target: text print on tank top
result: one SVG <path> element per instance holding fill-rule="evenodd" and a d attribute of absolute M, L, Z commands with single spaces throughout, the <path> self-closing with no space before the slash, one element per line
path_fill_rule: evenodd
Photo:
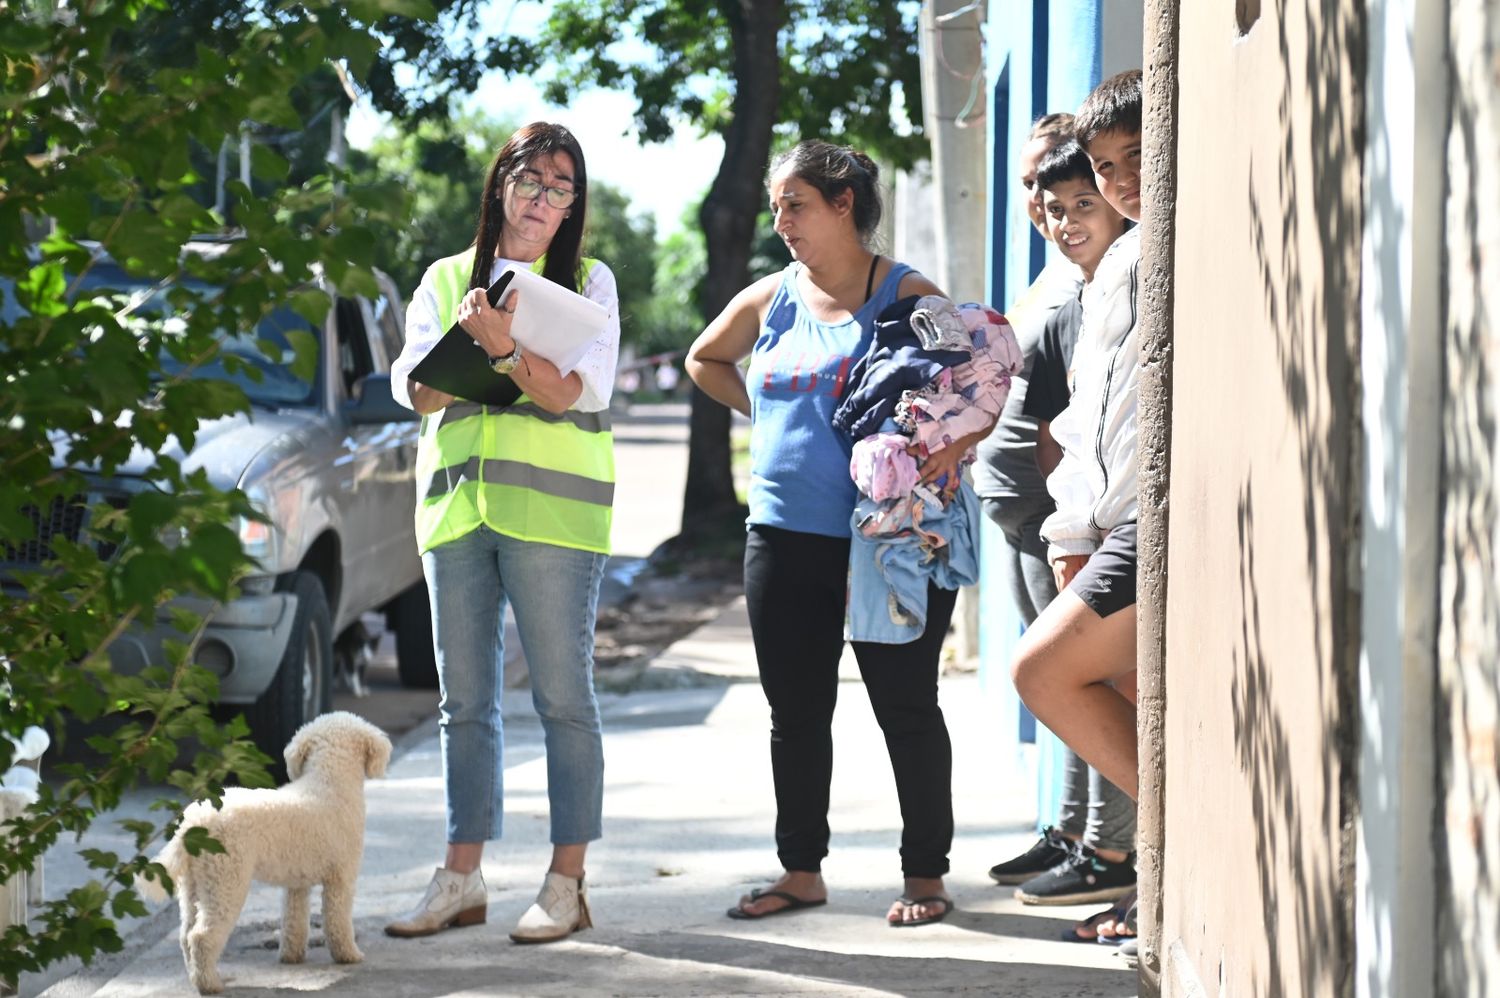
<path fill-rule="evenodd" d="M 805 350 L 795 353 L 795 358 L 789 357 L 794 351 L 778 347 L 771 352 L 770 362 L 765 371 L 761 388 L 763 392 L 772 393 L 779 387 L 790 393 L 817 391 L 821 374 L 825 392 L 837 398 L 842 394 L 856 358 L 842 352 L 809 353 Z M 872 256 L 861 306 L 848 319 L 835 322 L 814 321 L 817 325 L 827 327 L 847 327 L 869 303 L 874 287 L 874 279 L 880 255 Z M 848 340 L 841 337 L 836 347 L 842 351 L 848 348 Z M 782 308 L 794 307 L 790 301 L 782 299 L 779 303 Z M 863 345 L 863 335 L 854 340 L 856 349 Z M 785 385 L 779 385 L 777 378 L 785 378 Z M 787 362 L 792 364 L 789 373 L 786 367 Z M 790 277 L 795 286 L 796 274 Z"/>

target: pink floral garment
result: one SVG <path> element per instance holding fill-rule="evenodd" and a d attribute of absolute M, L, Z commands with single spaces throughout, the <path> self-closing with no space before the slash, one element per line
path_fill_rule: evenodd
<path fill-rule="evenodd" d="M 877 433 L 863 438 L 854 445 L 850 466 L 850 473 L 861 493 L 878 502 L 907 495 L 918 482 L 919 474 L 915 458 L 906 451 L 912 441 L 904 435 L 895 433 Z"/>
<path fill-rule="evenodd" d="M 1023 359 L 1014 333 L 1002 314 L 977 302 L 956 306 L 944 299 L 929 297 L 920 304 L 926 308 L 952 310 L 973 342 L 973 359 L 942 371 L 931 383 L 916 391 L 904 392 L 894 420 L 904 432 L 872 434 L 854 443 L 849 471 L 861 494 L 883 506 L 859 526 L 862 534 L 872 537 L 913 530 L 926 537 L 926 546 L 942 547 L 941 536 L 927 537 L 921 526 L 924 501 L 944 504 L 942 495 L 918 486 L 920 460 L 964 436 L 994 424 L 1008 396 L 1012 378 L 1022 370 Z M 973 450 L 964 456 L 964 463 L 973 462 Z"/>
<path fill-rule="evenodd" d="M 923 458 L 964 436 L 982 430 L 997 420 L 1009 393 L 1012 378 L 1023 370 L 1023 357 L 1014 333 L 1004 316 L 992 308 L 978 303 L 967 303 L 958 307 L 958 313 L 973 338 L 974 354 L 971 360 L 946 370 L 935 380 L 933 392 L 913 393 L 908 405 L 914 424 L 913 442 Z M 972 449 L 964 458 L 965 463 L 972 462 L 974 455 Z"/>

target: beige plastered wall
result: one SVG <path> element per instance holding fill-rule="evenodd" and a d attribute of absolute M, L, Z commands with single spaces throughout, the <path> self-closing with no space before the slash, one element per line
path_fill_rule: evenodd
<path fill-rule="evenodd" d="M 1449 9 L 1449 49 L 1453 101 L 1447 148 L 1445 388 L 1443 410 L 1442 534 L 1440 543 L 1437 726 L 1442 800 L 1436 831 L 1441 848 L 1437 914 L 1438 994 L 1466 998 L 1500 994 L 1500 484 L 1500 448 L 1495 427 L 1500 423 L 1500 206 L 1500 6 L 1493 0 L 1453 0 Z"/>
<path fill-rule="evenodd" d="M 1164 847 L 1160 944 L 1163 994 L 1330 995 L 1343 993 L 1350 979 L 1358 600 L 1351 579 L 1359 548 L 1359 298 L 1363 3 L 1262 2 L 1259 18 L 1241 35 L 1234 2 L 1180 4 L 1169 528 L 1164 650 Z"/>

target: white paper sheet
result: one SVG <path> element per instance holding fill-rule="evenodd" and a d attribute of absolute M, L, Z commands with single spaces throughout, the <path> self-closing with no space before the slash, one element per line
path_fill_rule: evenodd
<path fill-rule="evenodd" d="M 513 290 L 518 293 L 516 310 L 511 325 L 511 336 L 522 345 L 523 352 L 536 354 L 553 363 L 564 377 L 570 373 L 604 331 L 609 315 L 605 307 L 581 295 L 572 292 L 528 269 L 513 265 L 505 268 L 514 274 L 502 300 L 503 305 Z"/>

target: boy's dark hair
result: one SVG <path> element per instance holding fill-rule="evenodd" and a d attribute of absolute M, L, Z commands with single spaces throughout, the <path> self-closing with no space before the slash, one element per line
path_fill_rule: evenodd
<path fill-rule="evenodd" d="M 1088 96 L 1080 107 L 1074 122 L 1074 135 L 1085 149 L 1100 135 L 1114 131 L 1139 135 L 1142 128 L 1142 74 L 1140 70 L 1130 70 L 1118 74 L 1100 83 Z"/>
<path fill-rule="evenodd" d="M 1071 138 L 1052 148 L 1040 161 L 1037 171 L 1037 185 L 1044 190 L 1050 190 L 1068 181 L 1083 180 L 1096 189 L 1097 185 L 1089 158 L 1077 139 Z"/>
<path fill-rule="evenodd" d="M 1044 138 L 1055 144 L 1073 135 L 1074 123 L 1074 115 L 1064 112 L 1054 112 L 1042 116 L 1035 122 L 1028 137 L 1028 141 Z"/>

